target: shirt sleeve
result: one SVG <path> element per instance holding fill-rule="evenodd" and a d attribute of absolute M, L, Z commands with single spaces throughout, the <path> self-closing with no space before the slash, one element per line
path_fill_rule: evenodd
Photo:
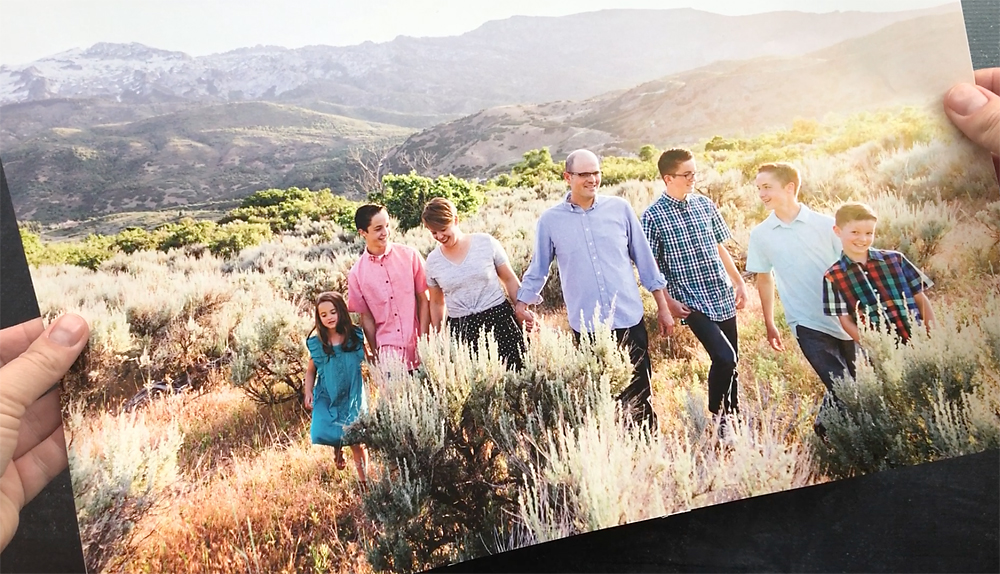
<path fill-rule="evenodd" d="M 496 267 L 509 263 L 509 258 L 503 246 L 497 239 L 490 235 L 487 235 L 493 252 L 493 260 Z"/>
<path fill-rule="evenodd" d="M 830 316 L 837 316 L 852 315 L 852 310 L 848 308 L 847 302 L 828 276 L 824 276 L 823 283 L 823 310 L 825 315 Z"/>
<path fill-rule="evenodd" d="M 665 271 L 668 267 L 665 256 L 663 244 L 656 226 L 654 217 L 648 208 L 644 212 L 641 219 L 641 227 L 652 252 L 659 271 L 664 277 L 664 285 L 666 281 Z"/>
<path fill-rule="evenodd" d="M 532 305 L 542 303 L 541 291 L 545 284 L 551 263 L 555 256 L 554 247 L 546 220 L 545 213 L 539 218 L 536 228 L 535 246 L 531 261 L 523 276 L 516 300 Z"/>
<path fill-rule="evenodd" d="M 370 310 L 364 298 L 357 272 L 357 266 L 348 273 L 348 310 L 357 313 L 370 313 Z"/>
<path fill-rule="evenodd" d="M 414 292 L 419 295 L 425 292 L 428 288 L 425 264 L 424 260 L 416 250 L 412 250 L 412 269 L 414 280 Z"/>
<path fill-rule="evenodd" d="M 713 232 L 716 243 L 722 243 L 727 240 L 732 238 L 731 232 L 721 215 L 721 213 L 717 206 L 711 200 L 706 198 L 710 206 L 712 214 L 712 224 Z"/>
<path fill-rule="evenodd" d="M 927 276 L 907 259 L 904 254 L 899 253 L 900 265 L 903 271 L 904 279 L 906 283 L 914 294 L 922 292 L 926 288 L 933 287 L 933 282 Z"/>
<path fill-rule="evenodd" d="M 762 241 L 759 234 L 752 231 L 750 235 L 746 262 L 745 266 L 747 271 L 755 273 L 768 273 L 773 269 L 773 265 L 770 261 L 765 251 L 762 246 Z"/>
<path fill-rule="evenodd" d="M 625 201 L 625 207 L 628 226 L 628 247 L 630 256 L 638 271 L 640 282 L 650 292 L 666 288 L 666 281 L 660 270 L 644 230 L 631 206 Z"/>
<path fill-rule="evenodd" d="M 436 249 L 430 253 L 429 253 L 425 262 L 426 278 L 426 283 L 428 287 L 438 287 L 439 285 L 438 281 L 434 278 L 436 266 L 434 262 L 437 249 Z"/>

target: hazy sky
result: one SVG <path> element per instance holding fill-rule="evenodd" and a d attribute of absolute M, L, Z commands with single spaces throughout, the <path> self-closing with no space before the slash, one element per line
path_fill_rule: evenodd
<path fill-rule="evenodd" d="M 382 42 L 401 36 L 451 36 L 473 30 L 485 22 L 520 15 L 555 16 L 612 8 L 664 8 L 691 7 L 721 14 L 742 14 L 783 10 L 826 12 L 838 10 L 895 11 L 947 4 L 946 0 L 471 0 L 0 0 L 0 64 L 21 64 L 62 51 L 101 42 L 139 42 L 156 48 L 181 51 L 198 56 L 261 44 L 296 48 L 307 45 L 353 45 L 367 40 Z"/>

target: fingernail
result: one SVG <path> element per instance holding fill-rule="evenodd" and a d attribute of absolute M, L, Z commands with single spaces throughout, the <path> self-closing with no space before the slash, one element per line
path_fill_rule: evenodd
<path fill-rule="evenodd" d="M 946 103 L 950 109 L 962 116 L 967 116 L 976 112 L 988 103 L 987 97 L 979 90 L 972 85 L 963 83 L 957 85 L 950 90 L 946 96 Z"/>
<path fill-rule="evenodd" d="M 79 343 L 87 331 L 87 324 L 81 317 L 71 314 L 67 314 L 59 318 L 49 331 L 48 338 L 58 345 L 66 347 L 72 347 Z"/>

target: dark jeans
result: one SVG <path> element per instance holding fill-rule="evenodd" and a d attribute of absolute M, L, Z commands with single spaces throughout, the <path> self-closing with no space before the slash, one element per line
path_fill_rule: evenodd
<path fill-rule="evenodd" d="M 857 346 L 853 340 L 842 340 L 823 332 L 799 325 L 795 332 L 798 343 L 806 359 L 819 376 L 833 400 L 838 402 L 833 389 L 833 383 L 835 379 L 855 378 L 856 372 L 856 364 Z"/>
<path fill-rule="evenodd" d="M 712 361 L 708 376 L 708 409 L 714 414 L 738 413 L 738 346 L 737 323 L 735 317 L 721 322 L 713 321 L 699 311 L 692 310 L 686 319 L 687 324 L 709 354 Z"/>
<path fill-rule="evenodd" d="M 648 335 L 644 322 L 640 321 L 637 325 L 629 328 L 614 329 L 614 335 L 619 346 L 626 346 L 633 369 L 631 382 L 616 399 L 620 401 L 636 423 L 646 422 L 650 430 L 654 431 L 658 428 L 656 415 L 651 404 L 651 389 L 650 385 L 651 363 L 648 351 Z M 574 339 L 578 343 L 580 339 L 580 333 L 574 330 Z"/>

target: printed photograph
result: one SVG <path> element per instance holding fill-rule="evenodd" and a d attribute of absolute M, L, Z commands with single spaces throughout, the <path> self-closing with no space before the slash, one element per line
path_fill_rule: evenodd
<path fill-rule="evenodd" d="M 543 542 L 730 501 L 1000 448 L 1000 185 L 990 154 L 966 139 L 944 115 L 943 96 L 953 84 L 974 81 L 961 4 L 939 0 L 790 2 L 499 2 L 384 2 L 229 3 L 12 2 L 19 19 L 49 28 L 51 38 L 4 39 L 0 53 L 0 151 L 42 315 L 81 314 L 92 327 L 88 347 L 61 385 L 74 500 L 89 572 L 415 572 Z"/>

